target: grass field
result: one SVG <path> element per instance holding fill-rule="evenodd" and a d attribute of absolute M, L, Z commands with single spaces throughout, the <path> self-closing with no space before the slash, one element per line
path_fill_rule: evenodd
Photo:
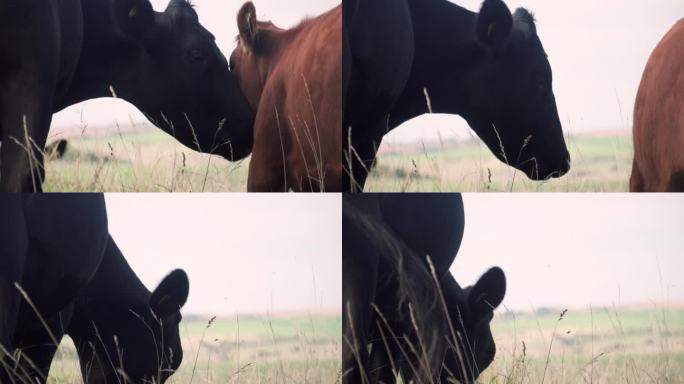
<path fill-rule="evenodd" d="M 503 314 L 494 319 L 492 329 L 497 345 L 497 356 L 494 363 L 481 377 L 480 382 L 485 383 L 650 383 L 684 383 L 684 309 L 663 310 L 655 308 L 625 309 L 604 308 L 582 311 L 569 311 L 561 318 L 560 311 L 546 311 L 542 314 Z"/>
<path fill-rule="evenodd" d="M 566 384 L 589 383 L 603 384 L 684 383 L 684 306 L 665 308 L 653 304 L 616 308 L 596 308 L 584 310 L 541 309 L 534 312 L 515 312 L 498 310 L 490 325 L 496 345 L 496 356 L 493 363 L 478 377 L 477 384 L 514 384 L 533 383 Z M 424 384 L 438 384 L 435 382 L 424 382 Z"/>
<path fill-rule="evenodd" d="M 622 309 L 610 308 L 597 308 L 590 310 L 569 310 L 561 315 L 561 310 L 539 310 L 535 313 L 499 312 L 491 324 L 497 346 L 497 356 L 493 364 L 483 373 L 478 382 L 502 384 L 545 383 L 571 384 L 578 383 L 684 383 L 684 309 L 661 309 L 655 306 Z M 241 317 L 237 319 L 218 319 L 209 325 L 207 319 L 191 318 L 185 319 L 181 326 L 185 358 L 179 371 L 169 380 L 173 383 L 338 383 L 341 366 L 341 320 L 339 316 L 299 317 Z M 80 375 L 73 345 L 65 341 L 52 367 L 49 383 L 81 383 Z"/>
<path fill-rule="evenodd" d="M 465 142 L 457 141 L 428 144 L 411 144 L 387 145 L 382 148 L 376 167 L 373 171 L 367 185 L 367 191 L 441 192 L 446 191 L 477 192 L 502 191 L 598 192 L 627 191 L 632 159 L 632 148 L 631 137 L 625 133 L 600 134 L 571 136 L 566 138 L 572 161 L 572 169 L 564 178 L 543 182 L 531 181 L 523 174 L 497 160 L 480 140 L 473 139 Z"/>
<path fill-rule="evenodd" d="M 525 175 L 498 161 L 478 139 L 465 142 L 448 142 L 429 144 L 387 145 L 382 148 L 377 167 L 373 170 L 367 186 L 367 191 L 458 191 L 462 192 L 511 191 L 603 192 L 612 191 L 627 191 L 632 158 L 631 138 L 625 133 L 568 136 L 567 140 L 573 161 L 571 172 L 563 178 L 546 182 L 532 182 Z M 72 135 L 69 139 L 69 147 L 65 158 L 48 160 L 45 189 L 49 191 L 176 192 L 246 192 L 249 159 L 234 164 L 219 157 L 202 154 L 185 147 L 158 129 L 148 128 L 120 134 L 113 128 L 96 135 Z"/>
<path fill-rule="evenodd" d="M 157 128 L 147 128 L 119 134 L 114 130 L 110 129 L 96 135 L 68 135 L 69 147 L 64 158 L 60 159 L 50 158 L 46 163 L 46 178 L 44 186 L 45 191 L 78 192 L 240 192 L 246 191 L 248 168 L 248 160 L 232 163 L 220 157 L 202 154 L 184 146 Z"/>
<path fill-rule="evenodd" d="M 285 317 L 246 317 L 217 319 L 210 324 L 208 319 L 187 317 L 181 324 L 181 334 L 184 352 L 183 364 L 168 382 L 173 383 L 242 383 L 246 384 L 269 383 L 333 383 L 337 381 L 341 370 L 341 316 L 289 316 Z M 70 340 L 62 343 L 60 351 L 54 360 L 48 383 L 82 383 L 74 346 Z"/>

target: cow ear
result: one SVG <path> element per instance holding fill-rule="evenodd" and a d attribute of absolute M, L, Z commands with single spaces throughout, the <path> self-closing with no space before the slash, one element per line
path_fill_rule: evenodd
<path fill-rule="evenodd" d="M 189 283 L 187 275 L 184 271 L 179 269 L 172 272 L 166 277 L 161 282 L 151 295 L 149 305 L 153 312 L 160 318 L 166 318 L 178 312 L 187 300 L 189 293 Z"/>
<path fill-rule="evenodd" d="M 484 314 L 492 311 L 502 303 L 506 290 L 506 280 L 504 272 L 498 267 L 493 267 L 485 273 L 469 291 L 468 301 L 472 311 L 476 314 Z"/>
<path fill-rule="evenodd" d="M 127 34 L 139 37 L 154 25 L 154 11 L 151 4 L 148 0 L 115 0 L 114 5 L 114 14 L 119 27 Z"/>
<path fill-rule="evenodd" d="M 256 46 L 258 39 L 258 30 L 256 12 L 255 7 L 251 1 L 244 4 L 238 12 L 237 21 L 240 38 L 243 43 L 248 48 L 253 50 Z"/>
<path fill-rule="evenodd" d="M 511 33 L 513 24 L 513 18 L 509 9 L 503 1 L 499 0 L 485 0 L 482 5 L 477 20 L 476 30 L 478 39 L 480 42 L 490 47 L 495 47 L 500 45 L 506 41 Z"/>

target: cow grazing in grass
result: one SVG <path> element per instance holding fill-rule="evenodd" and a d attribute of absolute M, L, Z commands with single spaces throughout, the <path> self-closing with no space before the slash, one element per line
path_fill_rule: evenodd
<path fill-rule="evenodd" d="M 527 10 L 521 8 L 512 13 L 502 0 L 484 0 L 479 13 L 473 13 L 446 0 L 401 0 L 390 13 L 395 24 L 384 22 L 386 16 L 379 16 L 379 23 L 356 24 L 354 19 L 373 18 L 375 13 L 361 14 L 368 6 L 358 5 L 355 12 L 345 12 L 345 17 L 354 17 L 344 21 L 349 44 L 345 84 L 344 146 L 346 175 L 344 181 L 344 190 L 362 190 L 384 135 L 401 124 L 415 117 L 428 113 L 454 114 L 463 117 L 499 160 L 522 171 L 531 179 L 540 180 L 563 176 L 570 169 L 570 157 L 565 143 L 552 88 L 552 70 L 537 33 L 534 18 Z M 413 45 L 414 49 L 399 50 L 398 37 L 403 37 L 406 45 Z M 374 88 L 376 95 L 365 84 L 378 80 L 383 88 Z M 398 24 L 405 18 L 405 2 L 408 7 L 411 23 Z M 404 79 L 405 63 L 410 59 L 411 63 L 408 79 Z M 382 47 L 375 50 L 358 50 L 366 47 Z M 400 95 L 396 96 L 397 89 L 401 89 Z M 362 28 L 358 34 L 354 28 Z"/>
<path fill-rule="evenodd" d="M 650 56 L 642 77 L 635 104 L 633 129 L 634 157 L 630 186 L 631 192 L 684 192 L 684 35 L 684 19 L 681 19 L 663 38 Z"/>
<path fill-rule="evenodd" d="M 466 381 L 472 380 L 491 363 L 495 349 L 489 328 L 493 309 L 500 304 L 505 292 L 505 277 L 500 269 L 492 268 L 473 287 L 462 289 L 448 271 L 460 246 L 464 227 L 463 205 L 460 195 L 450 194 L 370 195 L 345 195 L 343 199 L 343 383 L 395 382 L 392 364 L 403 374 L 405 379 L 423 381 L 456 378 Z M 446 305 L 445 309 L 433 281 L 439 279 Z M 427 254 L 432 262 L 434 276 L 426 259 Z M 415 349 L 406 348 L 409 342 Z"/>
<path fill-rule="evenodd" d="M 255 8 L 251 2 L 246 2 L 238 13 L 237 22 L 240 33 L 237 46 L 230 59 L 230 66 L 251 106 L 256 112 L 254 131 L 254 146 L 249 170 L 248 189 L 256 192 L 309 191 L 340 191 L 342 174 L 341 149 L 342 104 L 341 99 L 342 66 L 341 28 L 342 10 L 339 6 L 319 16 L 302 21 L 299 25 L 287 30 L 281 29 L 269 22 L 258 21 Z"/>
<path fill-rule="evenodd" d="M 490 323 L 493 317 L 493 310 L 500 305 L 505 295 L 506 285 L 505 275 L 500 268 L 494 267 L 487 271 L 474 285 L 462 288 L 449 271 L 441 280 L 440 287 L 444 300 L 449 327 L 447 335 L 448 347 L 439 373 L 440 383 L 450 383 L 455 379 L 462 383 L 472 383 L 492 363 L 496 353 L 496 346 L 491 332 Z M 370 381 L 374 383 L 395 383 L 397 374 L 401 375 L 405 383 L 412 382 L 416 374 L 414 367 L 420 366 L 415 358 L 410 362 L 406 360 L 402 352 L 411 349 L 402 336 L 412 334 L 413 330 L 412 324 L 401 317 L 388 321 L 392 331 L 399 339 L 392 338 L 388 329 L 380 333 L 377 329 L 369 335 L 372 342 Z M 385 309 L 391 311 L 391 307 Z"/>
<path fill-rule="evenodd" d="M 143 383 L 151 382 L 162 383 L 179 367 L 183 357 L 179 335 L 180 309 L 187 299 L 189 287 L 186 274 L 179 269 L 168 275 L 153 292 L 148 291 L 129 266 L 108 232 L 105 206 L 101 195 L 63 195 L 51 196 L 5 195 L 0 198 L 0 352 L 0 382 L 45 382 L 58 344 L 65 333 L 73 339 L 77 349 L 84 383 L 122 382 Z"/>
<path fill-rule="evenodd" d="M 251 152 L 253 114 L 229 70 L 227 61 L 216 45 L 212 34 L 202 27 L 192 6 L 185 0 L 171 0 L 164 12 L 155 12 L 148 0 L 73 0 L 55 1 L 33 0 L 7 0 L 0 3 L 0 94 L 0 191 L 39 191 L 44 177 L 43 152 L 53 113 L 78 102 L 99 97 L 117 97 L 130 102 L 146 115 L 150 121 L 189 147 L 202 152 L 218 154 L 230 160 L 245 158 Z"/>

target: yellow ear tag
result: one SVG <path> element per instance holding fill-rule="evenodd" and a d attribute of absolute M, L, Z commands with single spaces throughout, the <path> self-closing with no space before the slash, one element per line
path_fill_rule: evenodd
<path fill-rule="evenodd" d="M 138 9 L 137 7 L 133 7 L 129 12 L 128 16 L 132 18 L 137 17 L 138 15 Z"/>

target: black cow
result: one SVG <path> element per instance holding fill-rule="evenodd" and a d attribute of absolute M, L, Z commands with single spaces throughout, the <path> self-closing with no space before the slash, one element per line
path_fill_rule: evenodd
<path fill-rule="evenodd" d="M 394 102 L 388 113 L 386 104 L 365 106 L 368 102 L 363 96 L 350 91 L 346 94 L 345 109 L 345 128 L 351 127 L 351 135 L 345 134 L 345 148 L 351 160 L 344 159 L 348 174 L 345 180 L 345 187 L 352 190 L 362 189 L 384 135 L 407 120 L 429 112 L 460 115 L 500 160 L 524 172 L 530 179 L 539 180 L 562 176 L 570 170 L 570 159 L 565 143 L 552 89 L 552 72 L 545 52 L 537 34 L 533 16 L 527 10 L 520 8 L 512 14 L 502 0 L 485 0 L 479 13 L 474 13 L 445 0 L 407 0 L 412 23 L 381 33 L 377 32 L 387 26 L 378 22 L 376 32 L 363 34 L 364 39 L 377 40 L 374 45 L 380 47 L 373 57 L 381 71 L 388 71 L 394 67 L 386 61 L 384 46 L 385 41 L 390 48 L 395 45 L 394 39 L 386 39 L 386 35 L 397 36 L 405 30 L 413 28 L 413 40 L 406 40 L 405 45 L 414 42 L 413 60 L 409 77 L 398 100 Z M 351 54 L 348 86 L 350 90 L 361 87 L 358 83 L 378 74 L 368 73 L 365 78 L 353 75 L 355 66 L 369 66 L 358 61 L 354 53 L 354 25 L 345 21 L 350 38 Z M 396 8 L 403 9 L 403 2 Z"/>
<path fill-rule="evenodd" d="M 45 382 L 53 358 L 61 338 L 66 334 L 74 340 L 79 356 L 84 382 L 163 382 L 179 367 L 183 356 L 179 335 L 180 309 L 187 299 L 189 287 L 185 272 L 177 270 L 168 275 L 152 294 L 147 290 L 129 266 L 108 232 L 105 204 L 101 195 L 57 195 L 51 196 L 7 195 L 0 198 L 0 351 L 0 382 Z"/>
<path fill-rule="evenodd" d="M 189 147 L 204 152 L 218 154 L 230 160 L 239 160 L 251 152 L 253 114 L 231 73 L 226 59 L 215 44 L 214 37 L 199 23 L 197 14 L 187 0 L 171 0 L 163 13 L 154 12 L 148 0 L 73 0 L 55 1 L 33 0 L 5 0 L 0 3 L 0 88 L 0 189 L 4 191 L 27 191 L 40 190 L 44 174 L 43 151 L 53 113 L 73 104 L 89 99 L 114 96 L 128 101 L 145 113 L 150 121 Z"/>
<path fill-rule="evenodd" d="M 505 279 L 500 269 L 492 269 L 471 289 L 461 289 L 448 271 L 460 246 L 464 227 L 463 204 L 460 195 L 442 194 L 396 194 L 373 195 L 345 195 L 343 199 L 343 321 L 344 332 L 343 359 L 344 383 L 375 382 L 380 379 L 392 382 L 394 378 L 384 348 L 391 347 L 393 358 L 398 361 L 397 343 L 386 326 L 394 331 L 396 336 L 410 335 L 414 329 L 413 322 L 407 312 L 407 303 L 411 303 L 420 335 L 413 335 L 412 341 L 420 340 L 427 358 L 414 361 L 412 366 L 403 366 L 407 378 L 417 375 L 420 380 L 450 377 L 472 378 L 489 364 L 493 343 L 488 326 L 493 308 L 499 304 L 505 291 Z M 445 342 L 450 329 L 425 258 L 426 254 L 430 256 L 435 269 L 435 277 L 440 279 L 450 318 L 456 319 L 455 311 L 462 311 L 461 321 L 452 325 L 470 342 L 459 345 L 458 351 L 470 360 L 464 362 L 453 359 L 455 349 Z M 379 317 L 369 303 L 375 303 L 385 318 Z M 484 308 L 482 301 L 486 299 L 492 305 Z M 369 343 L 373 344 L 372 351 L 368 351 Z M 381 334 L 378 327 L 386 330 Z"/>
<path fill-rule="evenodd" d="M 440 287 L 447 310 L 449 326 L 447 335 L 448 347 L 439 375 L 441 383 L 451 383 L 455 379 L 462 383 L 474 382 L 478 377 L 493 361 L 496 351 L 496 346 L 491 332 L 490 323 L 493 317 L 493 310 L 500 305 L 505 295 L 506 285 L 505 275 L 500 268 L 494 267 L 487 271 L 473 286 L 461 287 L 450 272 L 440 280 Z M 396 382 L 394 367 L 401 374 L 405 383 L 412 382 L 416 373 L 413 367 L 419 366 L 415 359 L 409 363 L 405 359 L 401 350 L 408 351 L 410 347 L 401 339 L 395 340 L 388 336 L 389 332 L 385 330 L 384 335 L 375 330 L 369 335 L 372 341 L 371 366 L 371 382 L 390 384 Z M 389 321 L 393 333 L 400 336 L 412 334 L 412 325 L 404 321 L 401 316 Z"/>

